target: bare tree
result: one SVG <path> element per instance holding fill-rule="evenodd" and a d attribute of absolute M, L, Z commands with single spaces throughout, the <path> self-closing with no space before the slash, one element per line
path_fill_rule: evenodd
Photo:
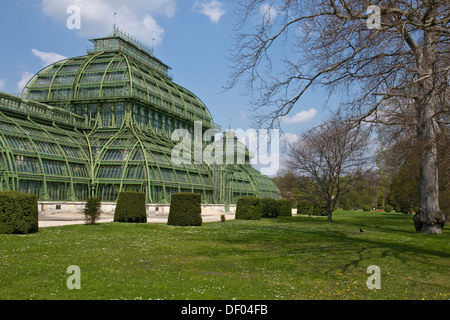
<path fill-rule="evenodd" d="M 400 100 L 405 107 L 411 107 L 416 111 L 413 120 L 417 137 L 421 144 L 420 189 L 420 206 L 417 217 L 421 225 L 420 231 L 427 233 L 441 233 L 445 218 L 439 207 L 436 134 L 440 123 L 448 124 L 449 96 L 448 78 L 450 67 L 450 7 L 447 0 L 408 1 L 398 0 L 296 0 L 274 0 L 267 3 L 262 0 L 235 0 L 239 5 L 240 23 L 236 27 L 236 46 L 233 51 L 233 71 L 228 88 L 232 88 L 239 81 L 245 77 L 250 92 L 254 98 L 255 124 L 273 126 L 296 106 L 304 95 L 313 88 L 326 88 L 330 94 L 340 94 L 349 120 L 358 123 L 366 121 L 392 124 L 392 114 L 401 111 L 393 107 L 392 102 Z M 282 61 L 271 61 L 275 50 L 279 50 L 280 46 L 290 48 Z M 282 72 L 273 72 L 273 63 L 281 63 L 284 67 Z"/>
<path fill-rule="evenodd" d="M 370 157 L 367 146 L 370 130 L 362 127 L 352 127 L 341 123 L 337 121 L 333 121 L 304 133 L 295 143 L 290 145 L 289 157 L 287 161 L 287 165 L 289 169 L 298 174 L 307 176 L 314 182 L 317 188 L 317 194 L 322 201 L 326 206 L 328 222 L 332 222 L 332 214 L 341 195 L 350 190 L 351 183 L 357 172 L 367 171 Z"/>

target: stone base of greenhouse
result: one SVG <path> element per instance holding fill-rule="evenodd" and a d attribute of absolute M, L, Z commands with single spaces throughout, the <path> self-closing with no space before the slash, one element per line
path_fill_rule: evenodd
<path fill-rule="evenodd" d="M 38 210 L 40 214 L 50 215 L 53 214 L 82 214 L 86 202 L 56 201 L 38 201 Z M 147 216 L 168 215 L 170 208 L 170 204 L 153 204 L 147 203 L 146 208 Z M 201 204 L 202 210 L 227 213 L 235 213 L 236 204 L 227 205 L 225 204 Z M 101 211 L 102 214 L 113 215 L 116 207 L 116 202 L 102 202 Z"/>

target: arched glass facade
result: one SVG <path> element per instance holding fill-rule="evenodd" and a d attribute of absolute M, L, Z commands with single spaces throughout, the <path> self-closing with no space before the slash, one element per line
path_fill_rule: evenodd
<path fill-rule="evenodd" d="M 152 52 L 116 29 L 112 36 L 93 40 L 94 48 L 87 55 L 63 60 L 46 67 L 35 75 L 26 86 L 21 98 L 0 93 L 0 190 L 17 190 L 37 194 L 40 200 L 57 201 L 84 201 L 91 195 L 96 195 L 104 201 L 116 201 L 119 192 L 129 190 L 144 192 L 149 203 L 169 203 L 171 194 L 186 191 L 201 193 L 203 203 L 233 203 L 242 195 L 252 194 L 257 196 L 279 198 L 279 191 L 270 179 L 260 173 L 248 163 L 229 165 L 209 165 L 205 163 L 183 163 L 178 165 L 171 161 L 171 153 L 177 143 L 169 139 L 174 129 L 184 129 L 194 135 L 194 121 L 200 121 L 202 133 L 209 129 L 217 128 L 208 109 L 200 99 L 191 92 L 173 82 L 169 74 L 169 68 L 153 56 Z"/>

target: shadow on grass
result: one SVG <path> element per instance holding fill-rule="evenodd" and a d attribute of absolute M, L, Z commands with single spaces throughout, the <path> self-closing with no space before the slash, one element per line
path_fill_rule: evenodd
<path fill-rule="evenodd" d="M 438 236 L 418 234 L 413 230 L 404 229 L 404 223 L 399 228 L 384 225 L 387 221 L 377 226 L 364 219 L 336 220 L 332 223 L 327 223 L 325 217 L 283 217 L 273 221 L 276 223 L 264 222 L 246 222 L 237 224 L 235 232 L 226 236 L 220 240 L 232 245 L 246 244 L 248 249 L 240 248 L 246 252 L 254 250 L 268 250 L 282 254 L 287 252 L 312 256 L 320 254 L 352 255 L 356 253 L 360 259 L 352 259 L 347 266 L 355 265 L 371 256 L 385 258 L 390 256 L 400 260 L 404 263 L 422 258 L 433 264 L 433 257 L 449 259 L 450 254 L 446 246 L 448 241 Z M 430 239 L 429 243 L 424 243 L 424 239 Z M 379 217 L 373 221 L 379 221 Z"/>

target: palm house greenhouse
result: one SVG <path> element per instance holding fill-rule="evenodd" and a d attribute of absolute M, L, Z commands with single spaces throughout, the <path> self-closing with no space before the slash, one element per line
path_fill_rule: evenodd
<path fill-rule="evenodd" d="M 201 120 L 201 130 L 219 129 L 205 104 L 192 92 L 173 82 L 169 72 L 170 68 L 154 56 L 151 49 L 115 28 L 111 36 L 92 40 L 93 46 L 86 55 L 67 59 L 51 64 L 32 77 L 19 97 L 0 92 L 0 191 L 13 190 L 36 194 L 40 201 L 84 201 L 91 196 L 96 196 L 105 201 L 115 202 L 120 191 L 137 191 L 145 193 L 147 203 L 169 203 L 171 194 L 187 191 L 202 194 L 202 203 L 209 204 L 235 203 L 238 197 L 245 195 L 280 198 L 279 191 L 270 178 L 262 174 L 251 165 L 247 156 L 244 164 L 174 163 L 171 159 L 172 149 L 179 143 L 171 139 L 171 133 L 176 129 L 184 129 L 194 135 L 194 123 Z"/>

